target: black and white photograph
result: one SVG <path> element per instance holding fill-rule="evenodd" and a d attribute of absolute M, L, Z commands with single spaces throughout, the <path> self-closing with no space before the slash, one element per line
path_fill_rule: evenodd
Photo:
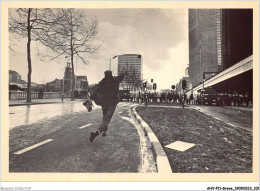
<path fill-rule="evenodd" d="M 254 168 L 258 162 L 258 155 L 254 155 L 254 150 L 258 148 L 258 123 L 254 118 L 258 105 L 257 99 L 258 83 L 254 78 L 257 63 L 254 59 L 254 18 L 256 3 L 249 2 L 248 6 L 214 7 L 165 6 L 160 7 L 150 6 L 138 7 L 112 6 L 92 7 L 87 4 L 83 6 L 54 6 L 33 4 L 29 7 L 25 2 L 16 6 L 8 6 L 7 35 L 8 42 L 6 59 L 8 63 L 1 63 L 7 68 L 8 84 L 5 80 L 8 94 L 6 99 L 7 109 L 4 127 L 6 134 L 2 130 L 1 138 L 6 135 L 7 167 L 8 177 L 23 175 L 24 180 L 41 180 L 39 176 L 31 176 L 35 173 L 44 175 L 46 180 L 58 173 L 56 180 L 67 180 L 70 174 L 82 176 L 88 180 L 102 181 L 114 176 L 120 180 L 149 181 L 168 181 L 185 180 L 185 175 L 193 174 L 197 181 L 208 180 L 214 181 L 211 177 L 216 176 L 216 180 L 224 181 L 223 176 L 228 179 L 234 175 L 247 175 L 250 180 L 257 180 L 258 170 Z M 129 179 L 124 176 L 129 174 L 133 176 Z M 77 181 L 77 176 L 73 176 L 73 181 Z M 143 175 L 149 177 L 141 179 Z"/>

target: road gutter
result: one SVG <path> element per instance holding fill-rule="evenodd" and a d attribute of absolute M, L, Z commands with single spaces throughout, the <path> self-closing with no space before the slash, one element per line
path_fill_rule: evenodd
<path fill-rule="evenodd" d="M 145 136 L 147 136 L 149 140 L 151 148 L 152 148 L 155 160 L 157 165 L 158 173 L 167 174 L 172 173 L 172 170 L 167 156 L 162 146 L 152 130 L 149 126 L 139 115 L 136 111 L 136 108 L 137 106 L 133 107 L 131 109 L 136 119 L 140 124 L 142 126 L 142 130 L 144 131 Z"/>

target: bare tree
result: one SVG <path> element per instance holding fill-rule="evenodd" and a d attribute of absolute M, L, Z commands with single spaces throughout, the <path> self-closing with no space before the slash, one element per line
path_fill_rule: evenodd
<path fill-rule="evenodd" d="M 90 23 L 85 16 L 85 12 L 81 9 L 58 9 L 52 12 L 55 13 L 52 15 L 53 19 L 57 20 L 58 16 L 56 15 L 64 15 L 52 26 L 50 25 L 43 29 L 37 30 L 35 34 L 38 36 L 38 40 L 43 44 L 49 48 L 56 53 L 51 59 L 55 59 L 63 55 L 70 56 L 71 63 L 72 69 L 72 86 L 71 99 L 74 100 L 75 79 L 74 68 L 74 60 L 76 56 L 81 60 L 83 64 L 87 64 L 90 62 L 86 59 L 90 56 L 94 56 L 97 51 L 99 47 L 96 42 L 95 39 L 97 32 L 97 21 L 93 18 Z"/>
<path fill-rule="evenodd" d="M 18 9 L 9 9 L 9 28 L 10 34 L 14 35 L 17 39 L 18 37 L 27 38 L 27 54 L 28 70 L 27 81 L 28 79 L 27 86 L 27 102 L 31 102 L 31 77 L 32 71 L 31 50 L 31 42 L 32 40 L 36 40 L 38 39 L 37 35 L 37 31 L 42 30 L 47 26 L 52 26 L 54 25 L 56 21 L 60 19 L 60 17 L 56 17 L 54 21 L 52 16 L 53 14 L 51 9 L 21 8 Z M 9 50 L 12 50 L 11 46 Z"/>
<path fill-rule="evenodd" d="M 128 73 L 126 77 L 126 82 L 129 90 L 130 89 L 134 89 L 134 90 L 138 89 L 138 86 L 139 88 L 141 84 L 141 80 L 138 77 L 138 72 L 135 67 L 130 65 L 128 68 Z"/>

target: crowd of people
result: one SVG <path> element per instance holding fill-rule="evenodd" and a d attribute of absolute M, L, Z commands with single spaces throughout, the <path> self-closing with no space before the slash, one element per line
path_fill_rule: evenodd
<path fill-rule="evenodd" d="M 189 95 L 181 93 L 177 93 L 174 91 L 169 91 L 164 91 L 160 92 L 156 91 L 142 91 L 130 92 L 130 96 L 129 100 L 133 102 L 144 102 L 147 100 L 148 103 L 181 103 L 185 102 L 188 105 L 193 104 L 191 105 L 199 104 L 198 99 L 198 95 L 189 94 Z M 218 93 L 218 97 L 220 105 L 233 106 L 243 106 L 252 107 L 252 95 L 248 93 L 240 94 L 242 93 L 233 92 L 235 93 Z"/>
<path fill-rule="evenodd" d="M 145 102 L 147 99 L 147 102 L 159 102 L 172 103 L 170 102 L 177 103 L 179 100 L 179 94 L 177 94 L 173 92 L 166 92 L 148 91 L 137 91 L 135 92 L 130 92 L 130 101 L 143 102 Z"/>

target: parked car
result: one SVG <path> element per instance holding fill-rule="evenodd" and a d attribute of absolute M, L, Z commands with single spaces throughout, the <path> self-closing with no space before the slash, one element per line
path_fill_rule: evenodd
<path fill-rule="evenodd" d="M 126 99 L 128 102 L 130 98 L 130 91 L 128 90 L 119 90 L 119 100 L 122 101 L 124 99 Z"/>
<path fill-rule="evenodd" d="M 212 105 L 214 103 L 217 105 L 221 105 L 221 103 L 223 103 L 222 97 L 218 95 L 217 91 L 214 89 L 210 87 L 206 88 L 200 90 L 200 94 L 198 95 L 197 100 L 198 104 L 201 105 L 201 104 L 204 105 L 207 103 L 208 105 Z"/>

